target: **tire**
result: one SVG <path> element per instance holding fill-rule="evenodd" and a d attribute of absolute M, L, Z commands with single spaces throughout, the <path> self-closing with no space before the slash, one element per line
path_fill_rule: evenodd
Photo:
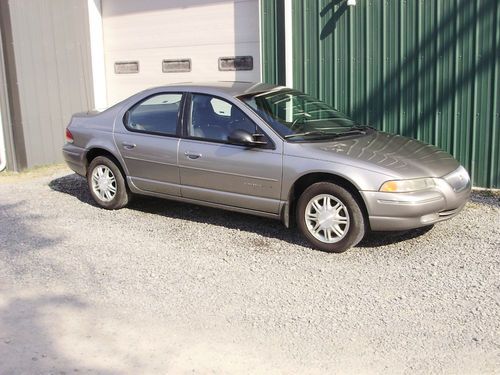
<path fill-rule="evenodd" d="M 297 224 L 301 232 L 314 247 L 322 251 L 329 252 L 340 253 L 345 251 L 359 243 L 365 235 L 366 227 L 366 222 L 362 211 L 358 202 L 349 191 L 342 187 L 333 183 L 327 182 L 318 182 L 310 186 L 303 192 L 298 201 L 296 215 Z"/>
<path fill-rule="evenodd" d="M 112 210 L 119 209 L 127 205 L 131 197 L 130 193 L 126 184 L 123 176 L 115 161 L 105 156 L 98 156 L 92 160 L 89 166 L 87 174 L 87 181 L 90 192 L 93 198 L 98 205 L 106 209 Z"/>

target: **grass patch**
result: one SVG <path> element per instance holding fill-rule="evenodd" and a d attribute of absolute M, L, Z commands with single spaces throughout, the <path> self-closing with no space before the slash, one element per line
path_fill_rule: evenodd
<path fill-rule="evenodd" d="M 65 164 L 61 163 L 62 164 L 54 164 L 37 166 L 30 168 L 24 170 L 20 172 L 8 171 L 4 171 L 0 172 L 0 182 L 10 182 L 19 180 L 28 179 L 47 176 L 60 171 L 69 170 L 69 169 Z"/>

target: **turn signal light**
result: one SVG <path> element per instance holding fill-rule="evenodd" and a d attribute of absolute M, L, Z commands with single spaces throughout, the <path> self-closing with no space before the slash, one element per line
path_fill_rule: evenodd
<path fill-rule="evenodd" d="M 380 190 L 386 192 L 394 192 L 398 191 L 398 185 L 396 181 L 389 181 L 385 183 Z"/>
<path fill-rule="evenodd" d="M 416 179 L 387 181 L 380 187 L 379 191 L 384 192 L 411 192 L 423 190 L 431 188 L 435 186 L 436 184 L 433 178 L 418 178 Z"/>

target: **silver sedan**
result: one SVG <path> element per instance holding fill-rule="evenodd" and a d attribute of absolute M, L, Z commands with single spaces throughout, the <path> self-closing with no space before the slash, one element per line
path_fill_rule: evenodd
<path fill-rule="evenodd" d="M 92 196 L 99 205 L 108 209 L 116 209 L 126 206 L 133 194 L 148 195 L 280 219 L 287 227 L 295 224 L 314 247 L 327 252 L 342 252 L 357 244 L 367 231 L 403 230 L 431 225 L 457 215 L 465 205 L 470 193 L 471 185 L 468 173 L 450 154 L 413 139 L 386 133 L 357 123 L 319 100 L 296 90 L 261 83 L 221 82 L 206 84 L 180 84 L 149 89 L 139 93 L 102 112 L 75 114 L 66 130 L 66 142 L 63 152 L 67 164 L 77 173 L 86 177 Z"/>

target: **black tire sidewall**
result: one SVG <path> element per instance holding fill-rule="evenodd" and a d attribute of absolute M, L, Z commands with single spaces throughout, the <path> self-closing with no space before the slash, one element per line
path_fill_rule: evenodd
<path fill-rule="evenodd" d="M 359 243 L 364 236 L 365 232 L 365 221 L 363 213 L 358 202 L 348 190 L 340 186 L 330 182 L 320 182 L 311 185 L 303 192 L 298 201 L 296 214 L 297 218 L 297 224 L 301 232 L 314 247 L 322 251 L 340 253 L 345 251 Z M 307 205 L 312 198 L 321 194 L 329 194 L 337 198 L 346 206 L 349 216 L 350 221 L 348 233 L 343 239 L 335 243 L 324 243 L 314 237 L 307 228 L 305 220 L 305 210 Z"/>
<path fill-rule="evenodd" d="M 89 166 L 87 174 L 87 181 L 91 196 L 98 205 L 103 208 L 112 210 L 124 207 L 129 202 L 129 193 L 123 176 L 121 171 L 115 163 L 115 162 L 104 156 L 98 156 L 92 160 Z M 92 186 L 92 173 L 97 165 L 105 165 L 112 171 L 115 177 L 117 186 L 117 192 L 111 201 L 107 202 L 101 200 L 94 192 Z"/>

